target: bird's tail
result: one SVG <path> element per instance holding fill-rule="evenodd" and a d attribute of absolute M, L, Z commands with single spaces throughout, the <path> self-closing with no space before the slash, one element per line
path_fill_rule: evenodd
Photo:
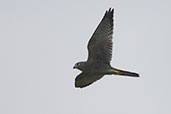
<path fill-rule="evenodd" d="M 118 75 L 128 76 L 133 77 L 139 77 L 139 74 L 137 73 L 126 71 L 114 68 L 113 69 L 113 74 Z"/>

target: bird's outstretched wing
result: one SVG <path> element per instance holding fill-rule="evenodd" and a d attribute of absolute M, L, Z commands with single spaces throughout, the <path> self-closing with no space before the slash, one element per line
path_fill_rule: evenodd
<path fill-rule="evenodd" d="M 89 39 L 88 48 L 88 61 L 92 60 L 95 61 L 99 61 L 109 64 L 111 60 L 112 56 L 112 47 L 113 43 L 112 42 L 113 26 L 113 15 L 114 9 L 112 9 L 110 8 L 105 14 L 100 23 L 93 34 L 90 40 Z"/>
<path fill-rule="evenodd" d="M 102 78 L 103 76 L 104 75 L 91 74 L 82 72 L 82 73 L 79 74 L 75 79 L 75 87 L 80 88 L 82 88 L 88 86 L 94 82 Z"/>

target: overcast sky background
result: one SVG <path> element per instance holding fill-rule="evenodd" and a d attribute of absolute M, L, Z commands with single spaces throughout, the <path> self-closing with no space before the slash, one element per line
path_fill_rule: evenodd
<path fill-rule="evenodd" d="M 26 0 L 1 0 L 0 3 L 0 114 L 171 114 L 171 78 L 170 74 L 171 62 L 171 7 L 171 2 L 168 0 L 87 0 L 83 1 L 79 0 Z M 113 57 L 111 65 L 115 67 L 131 71 L 135 71 L 139 73 L 141 77 L 139 78 L 122 77 L 116 76 L 107 76 L 84 89 L 76 89 L 74 86 L 74 79 L 81 71 L 71 69 L 73 66 L 78 61 L 87 59 L 87 43 L 95 29 L 101 20 L 104 14 L 110 7 L 115 8 L 114 21 L 114 38 Z"/>

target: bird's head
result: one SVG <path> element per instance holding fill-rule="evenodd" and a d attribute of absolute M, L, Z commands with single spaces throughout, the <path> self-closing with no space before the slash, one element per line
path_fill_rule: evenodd
<path fill-rule="evenodd" d="M 78 69 L 82 71 L 85 65 L 85 62 L 78 62 L 74 65 L 73 69 Z"/>

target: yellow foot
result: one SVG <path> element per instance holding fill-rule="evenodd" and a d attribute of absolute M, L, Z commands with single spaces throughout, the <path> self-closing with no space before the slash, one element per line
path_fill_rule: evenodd
<path fill-rule="evenodd" d="M 118 74 L 119 76 L 120 72 L 120 71 L 115 69 L 114 72 L 114 74 Z"/>

